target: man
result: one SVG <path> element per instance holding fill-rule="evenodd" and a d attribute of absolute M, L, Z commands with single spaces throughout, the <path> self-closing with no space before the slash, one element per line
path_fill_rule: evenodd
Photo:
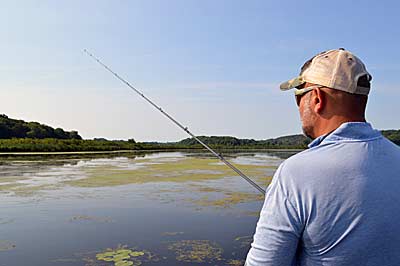
<path fill-rule="evenodd" d="M 320 53 L 305 63 L 298 77 L 282 84 L 281 91 L 294 88 L 304 133 L 313 139 L 308 149 L 295 155 L 283 162 L 277 170 L 267 191 L 252 245 L 247 257 L 246 265 L 275 265 L 279 266 L 292 265 L 376 265 L 383 266 L 400 265 L 400 148 L 385 138 L 365 120 L 365 112 L 371 77 L 361 60 L 343 48 Z"/>

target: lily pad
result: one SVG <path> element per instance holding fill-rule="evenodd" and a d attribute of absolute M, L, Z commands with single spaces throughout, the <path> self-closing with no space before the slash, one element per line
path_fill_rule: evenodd
<path fill-rule="evenodd" d="M 135 257 L 142 256 L 146 253 L 139 251 L 132 251 L 131 253 L 130 251 L 130 256 Z"/>
<path fill-rule="evenodd" d="M 144 250 L 137 250 L 134 248 L 129 248 L 126 246 L 121 246 L 121 245 L 114 249 L 108 249 L 104 251 L 106 252 L 96 254 L 96 259 L 99 261 L 113 262 L 113 266 L 133 266 L 131 265 L 137 266 L 142 264 L 142 262 L 150 262 L 159 261 L 158 257 L 152 253 L 148 251 Z"/>
<path fill-rule="evenodd" d="M 130 266 L 134 264 L 132 261 L 118 261 L 120 262 L 116 262 L 115 265 L 116 266 Z"/>

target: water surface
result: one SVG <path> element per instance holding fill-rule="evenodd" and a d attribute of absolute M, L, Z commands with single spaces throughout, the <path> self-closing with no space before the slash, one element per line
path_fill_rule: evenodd
<path fill-rule="evenodd" d="M 67 266 L 92 265 L 114 265 L 118 266 L 141 265 L 242 265 L 248 250 L 263 201 L 262 195 L 227 167 L 205 153 L 164 152 L 147 154 L 56 156 L 20 156 L 0 158 L 0 266 L 38 265 L 42 266 L 53 265 Z M 292 153 L 274 152 L 228 154 L 227 158 L 262 187 L 266 187 L 278 165 Z"/>

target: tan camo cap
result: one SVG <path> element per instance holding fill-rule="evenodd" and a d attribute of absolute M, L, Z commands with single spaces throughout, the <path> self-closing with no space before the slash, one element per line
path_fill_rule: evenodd
<path fill-rule="evenodd" d="M 280 85 L 280 90 L 287 90 L 295 88 L 307 82 L 347 92 L 357 94 L 368 95 L 371 88 L 357 85 L 359 78 L 366 75 L 369 82 L 372 78 L 361 60 L 350 52 L 342 48 L 339 49 L 331 50 L 320 53 L 309 60 L 304 64 L 298 77 L 285 82 Z"/>

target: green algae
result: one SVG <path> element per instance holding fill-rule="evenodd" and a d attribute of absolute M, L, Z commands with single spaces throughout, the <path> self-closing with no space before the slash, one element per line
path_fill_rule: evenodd
<path fill-rule="evenodd" d="M 24 197 L 30 197 L 39 194 L 45 190 L 55 190 L 60 188 L 62 186 L 58 185 L 38 185 L 34 186 L 28 185 L 19 185 L 11 190 L 12 192 L 15 196 Z"/>
<path fill-rule="evenodd" d="M 90 169 L 86 169 L 86 177 L 78 180 L 66 181 L 65 183 L 69 185 L 83 187 L 93 187 L 114 186 L 130 184 L 140 184 L 152 182 L 177 182 L 200 181 L 213 180 L 236 174 L 224 165 L 216 164 L 219 161 L 216 159 L 187 157 L 174 161 L 161 162 L 150 164 L 146 164 L 136 169 L 122 169 L 114 167 L 98 167 Z M 261 179 L 265 170 L 265 166 L 253 165 L 242 165 L 240 169 Z"/>
<path fill-rule="evenodd" d="M 8 193 L 14 191 L 19 188 L 23 186 L 22 184 L 14 183 L 6 183 L 8 184 L 4 184 L 0 185 L 0 192 L 4 193 Z"/>
<path fill-rule="evenodd" d="M 26 180 L 27 178 L 15 176 L 7 176 L 5 177 L 0 177 L 0 188 L 1 190 L 1 186 L 11 184 L 13 184 L 19 181 Z"/>
<path fill-rule="evenodd" d="M 200 192 L 213 193 L 218 192 L 218 193 L 226 191 L 226 190 L 219 188 L 213 187 L 197 184 L 190 184 L 190 188 L 195 192 Z"/>
<path fill-rule="evenodd" d="M 216 160 L 191 158 L 187 158 L 181 160 L 169 162 L 145 165 L 137 169 L 121 169 L 109 167 L 98 167 L 86 170 L 87 177 L 83 179 L 65 182 L 72 186 L 90 187 L 113 186 L 131 184 L 139 184 L 151 182 L 180 182 L 201 180 L 208 179 L 215 179 L 223 177 L 226 171 L 226 170 L 219 166 L 209 166 L 212 168 L 217 169 L 221 169 L 224 171 L 214 174 L 207 174 L 207 175 L 200 173 L 195 174 L 185 172 L 185 170 L 202 169 L 214 170 L 208 168 L 209 163 Z"/>
<path fill-rule="evenodd" d="M 222 257 L 223 249 L 219 245 L 214 242 L 207 240 L 180 240 L 169 245 L 168 249 L 173 251 L 175 253 L 177 261 L 184 262 L 209 263 L 213 261 L 221 261 Z"/>
<path fill-rule="evenodd" d="M 216 159 L 210 158 L 192 157 L 188 156 L 177 158 L 142 158 L 130 159 L 133 166 L 138 168 L 131 169 L 108 164 L 92 166 L 85 166 L 81 169 L 82 173 L 79 179 L 62 181 L 62 179 L 57 180 L 55 184 L 29 184 L 29 177 L 15 176 L 0 177 L 0 193 L 5 193 L 17 196 L 28 197 L 50 190 L 60 189 L 66 185 L 81 187 L 106 187 L 133 184 L 142 184 L 152 182 L 173 182 L 177 183 L 190 182 L 200 182 L 221 179 L 227 177 L 237 176 L 234 172 Z M 239 167 L 243 172 L 262 186 L 266 186 L 271 181 L 271 177 L 265 174 L 271 171 L 270 167 L 263 165 L 245 164 L 241 163 Z M 203 188 L 202 192 L 206 192 L 207 188 Z M 27 181 L 26 183 L 19 181 Z"/>

